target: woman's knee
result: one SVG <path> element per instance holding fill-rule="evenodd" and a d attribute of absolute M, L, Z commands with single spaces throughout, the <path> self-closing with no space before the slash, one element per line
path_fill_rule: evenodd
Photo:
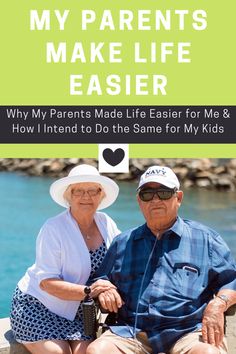
<path fill-rule="evenodd" d="M 47 341 L 42 341 L 26 344 L 24 344 L 24 345 L 30 353 L 35 354 L 71 354 L 72 352 L 70 347 L 69 342 L 65 341 L 55 340 L 45 340 Z"/>

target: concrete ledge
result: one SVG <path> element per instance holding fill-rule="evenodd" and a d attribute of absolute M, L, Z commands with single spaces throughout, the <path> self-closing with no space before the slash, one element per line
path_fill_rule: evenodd
<path fill-rule="evenodd" d="M 228 344 L 229 354 L 235 354 L 236 352 L 236 305 L 233 305 L 228 311 L 226 318 L 226 335 Z"/>
<path fill-rule="evenodd" d="M 10 323 L 9 318 L 0 319 L 0 353 L 3 354 L 29 354 L 29 353 L 24 346 L 20 344 L 15 341 L 10 327 Z M 236 310 L 235 312 L 236 306 L 234 306 L 227 317 L 226 328 L 226 333 L 228 344 L 229 350 L 229 354 L 236 354 Z"/>
<path fill-rule="evenodd" d="M 29 354 L 29 353 L 24 346 L 16 342 L 13 336 L 10 326 L 10 322 L 9 318 L 2 318 L 4 319 L 0 319 L 0 353 L 3 354 Z"/>

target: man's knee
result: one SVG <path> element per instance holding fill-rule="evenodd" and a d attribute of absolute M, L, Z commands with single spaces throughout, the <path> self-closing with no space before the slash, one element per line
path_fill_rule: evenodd
<path fill-rule="evenodd" d="M 87 347 L 86 352 L 86 354 L 94 354 L 98 353 L 98 349 L 96 345 L 97 344 L 92 343 Z"/>
<path fill-rule="evenodd" d="M 100 353 L 106 354 L 117 353 L 121 353 L 117 347 L 112 343 L 111 342 L 101 338 L 100 340 L 100 338 L 96 340 L 89 345 L 86 351 L 86 354 L 102 354 Z"/>
<path fill-rule="evenodd" d="M 220 354 L 220 350 L 212 345 L 204 343 L 200 343 L 196 345 L 186 354 L 200 354 L 198 353 L 205 354 Z"/>
<path fill-rule="evenodd" d="M 86 354 L 98 354 L 104 352 L 106 352 L 105 351 L 107 347 L 107 341 L 106 341 L 102 339 L 99 339 L 93 342 L 88 346 L 86 350 Z"/>

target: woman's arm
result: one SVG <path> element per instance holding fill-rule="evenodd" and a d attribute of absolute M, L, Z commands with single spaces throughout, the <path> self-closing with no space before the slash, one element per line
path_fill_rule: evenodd
<path fill-rule="evenodd" d="M 45 279 L 40 282 L 40 288 L 50 294 L 63 300 L 80 301 L 84 299 L 85 295 L 84 291 L 85 285 L 74 284 L 69 282 L 67 282 L 57 278 L 51 278 L 49 279 Z M 106 280 L 99 280 L 91 285 L 91 296 L 96 297 L 102 292 L 106 291 L 110 289 L 116 289 L 116 287 L 110 282 Z"/>
<path fill-rule="evenodd" d="M 55 278 L 51 278 L 49 279 L 45 279 L 41 281 L 39 285 L 41 289 L 54 296 L 59 298 L 63 300 L 69 300 L 74 301 L 72 300 L 78 301 L 82 300 L 85 296 L 84 291 L 85 286 L 81 285 L 79 285 L 64 281 L 60 279 Z"/>

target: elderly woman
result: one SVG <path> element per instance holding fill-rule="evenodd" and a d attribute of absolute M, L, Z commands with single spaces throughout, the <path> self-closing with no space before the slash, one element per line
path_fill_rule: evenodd
<path fill-rule="evenodd" d="M 50 193 L 54 201 L 67 209 L 58 215 L 46 221 L 39 233 L 36 245 L 36 260 L 34 265 L 29 268 L 18 284 L 13 297 L 11 313 L 11 324 L 13 332 L 17 341 L 22 343 L 31 353 L 40 354 L 52 353 L 57 354 L 75 354 L 84 353 L 91 339 L 84 334 L 83 327 L 81 301 L 85 297 L 84 290 L 86 282 L 100 265 L 112 240 L 119 232 L 115 223 L 108 215 L 97 210 L 106 208 L 116 200 L 119 189 L 116 183 L 110 179 L 100 175 L 96 168 L 88 165 L 81 165 L 72 169 L 68 176 L 55 181 L 51 186 Z M 107 281 L 98 281 L 91 286 L 91 294 L 94 298 L 101 292 L 115 287 Z"/>

